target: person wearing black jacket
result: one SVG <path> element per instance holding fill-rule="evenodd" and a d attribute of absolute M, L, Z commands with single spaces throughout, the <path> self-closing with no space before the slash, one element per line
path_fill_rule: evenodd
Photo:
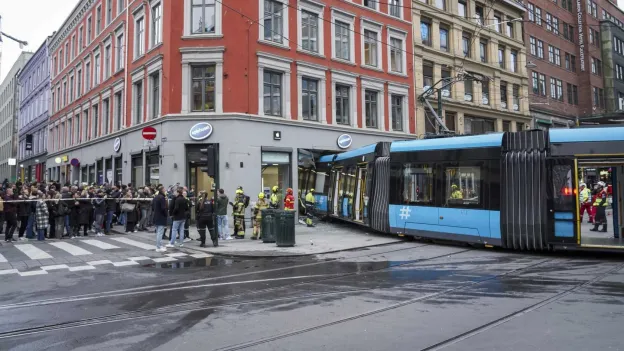
<path fill-rule="evenodd" d="M 72 198 L 72 194 L 69 192 L 69 188 L 63 187 L 61 190 L 61 202 L 65 203 L 66 208 L 64 218 L 64 225 L 66 232 L 62 237 L 66 236 L 68 237 L 72 235 L 72 229 L 70 223 L 70 216 L 73 206 L 73 201 L 67 200 Z"/>
<path fill-rule="evenodd" d="M 206 227 L 209 231 L 210 235 L 214 247 L 218 247 L 218 237 L 214 227 L 215 219 L 214 204 L 214 200 L 207 196 L 206 192 L 202 191 L 200 197 L 198 201 L 197 212 L 197 216 L 198 220 L 197 225 L 198 231 L 200 235 L 200 247 L 205 247 L 206 235 Z"/>
<path fill-rule="evenodd" d="M 170 212 L 173 220 L 173 224 L 170 238 L 170 242 L 166 247 L 174 247 L 176 237 L 178 237 L 178 246 L 181 247 L 183 246 L 184 238 L 183 230 L 189 208 L 188 200 L 183 196 L 183 188 L 178 188 L 177 192 L 177 196 L 173 202 Z"/>
<path fill-rule="evenodd" d="M 9 202 L 12 201 L 17 200 L 17 196 L 13 194 L 13 189 L 7 187 L 6 194 L 4 197 L 4 206 L 5 220 L 7 224 L 5 236 L 5 242 L 12 242 L 17 241 L 12 237 L 17 225 L 16 214 L 17 210 L 15 202 Z"/>
<path fill-rule="evenodd" d="M 121 196 L 121 193 L 116 186 L 113 186 L 111 191 L 106 201 L 106 225 L 105 234 L 109 234 L 112 227 L 113 218 L 113 214 L 116 213 L 117 208 L 118 204 L 117 205 L 118 200 Z"/>
<path fill-rule="evenodd" d="M 17 213 L 17 217 L 20 222 L 19 232 L 18 236 L 21 241 L 26 231 L 28 222 L 30 206 L 30 203 L 25 201 L 26 202 L 20 202 L 16 204 Z M 28 190 L 23 190 L 22 194 L 17 198 L 20 200 L 25 200 L 29 199 L 29 195 Z"/>
<path fill-rule="evenodd" d="M 95 229 L 96 236 L 104 236 L 103 231 L 104 218 L 105 218 L 107 211 L 107 207 L 106 198 L 103 191 L 99 190 L 97 193 L 96 198 L 92 200 L 93 208 L 94 206 L 95 222 L 95 226 L 94 231 Z"/>
<path fill-rule="evenodd" d="M 161 186 L 158 190 L 157 194 L 152 201 L 153 217 L 153 222 L 156 227 L 156 252 L 165 252 L 166 248 L 162 244 L 162 240 L 165 229 L 167 225 L 168 214 L 167 207 L 167 200 L 164 193 L 164 188 Z"/>
<path fill-rule="evenodd" d="M 64 236 L 65 224 L 65 218 L 69 212 L 67 204 L 67 201 L 62 201 L 62 194 L 57 193 L 55 197 L 55 201 L 52 207 L 53 209 L 51 216 L 54 216 L 55 230 L 55 237 L 60 239 Z"/>

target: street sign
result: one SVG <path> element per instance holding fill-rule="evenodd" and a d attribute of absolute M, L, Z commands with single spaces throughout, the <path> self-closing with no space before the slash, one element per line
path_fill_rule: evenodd
<path fill-rule="evenodd" d="M 155 140 L 144 140 L 144 143 L 143 148 L 146 149 L 156 148 L 157 146 L 157 144 Z"/>
<path fill-rule="evenodd" d="M 157 132 L 155 128 L 150 126 L 143 128 L 142 133 L 143 138 L 146 140 L 153 140 L 156 138 Z"/>

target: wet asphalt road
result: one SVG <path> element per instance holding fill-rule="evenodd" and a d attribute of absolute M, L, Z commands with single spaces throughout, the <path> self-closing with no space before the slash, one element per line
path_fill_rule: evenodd
<path fill-rule="evenodd" d="M 365 350 L 624 350 L 624 260 L 572 255 L 533 255 L 406 242 L 363 250 L 338 253 L 316 258 L 239 260 L 213 257 L 182 263 L 101 269 L 78 272 L 62 272 L 34 277 L 0 276 L 0 350 Z"/>

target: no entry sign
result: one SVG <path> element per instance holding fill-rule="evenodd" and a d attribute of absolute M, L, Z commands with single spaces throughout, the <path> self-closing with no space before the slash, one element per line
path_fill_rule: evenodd
<path fill-rule="evenodd" d="M 151 127 L 145 127 L 142 131 L 142 135 L 145 140 L 153 140 L 156 138 L 157 132 L 155 128 L 150 126 Z"/>

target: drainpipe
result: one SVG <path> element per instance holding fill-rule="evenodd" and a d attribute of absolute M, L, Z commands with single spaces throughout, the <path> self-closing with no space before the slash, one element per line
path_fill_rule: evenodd
<path fill-rule="evenodd" d="M 129 13 L 130 3 L 134 0 L 127 0 L 126 7 L 125 12 L 126 10 L 126 22 L 124 35 L 125 39 L 125 44 L 124 51 L 125 49 L 124 62 L 124 71 L 125 69 L 124 77 L 125 75 L 124 82 L 123 105 L 124 117 L 122 121 L 123 122 L 121 127 L 124 128 L 126 127 L 127 101 L 127 97 L 129 73 L 128 60 L 129 55 L 128 51 L 129 33 Z"/>

